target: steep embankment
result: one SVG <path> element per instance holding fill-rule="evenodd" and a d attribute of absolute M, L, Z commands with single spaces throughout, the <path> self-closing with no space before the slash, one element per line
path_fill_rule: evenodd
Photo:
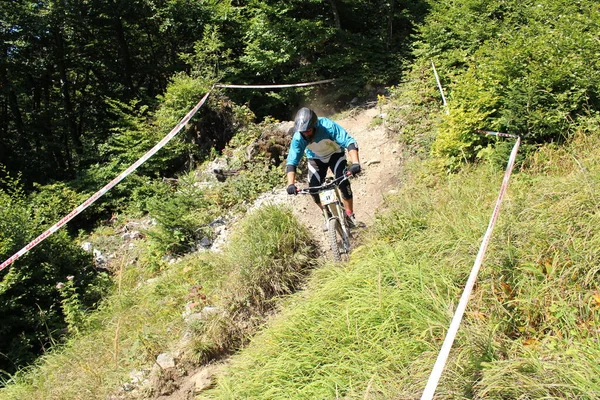
<path fill-rule="evenodd" d="M 408 181 L 388 205 L 389 211 L 379 218 L 372 236 L 355 252 L 347 265 L 325 265 L 313 274 L 306 291 L 291 297 L 284 309 L 241 353 L 235 356 L 217 380 L 217 387 L 202 394 L 201 399 L 282 399 L 286 398 L 403 399 L 419 398 L 431 370 L 485 230 L 504 171 L 490 164 L 469 167 L 449 177 L 420 162 L 407 172 Z M 435 398 L 446 399 L 482 398 L 491 399 L 560 398 L 596 399 L 600 397 L 600 371 L 597 360 L 600 355 L 600 292 L 598 260 L 600 213 L 596 196 L 600 187 L 600 141 L 597 124 L 565 147 L 546 146 L 531 154 L 513 177 L 501 217 Z"/>
<path fill-rule="evenodd" d="M 386 136 L 384 123 L 374 124 L 374 119 L 380 116 L 382 110 L 372 107 L 354 109 L 341 115 L 332 117 L 352 135 L 359 142 L 361 164 L 363 165 L 363 171 L 357 178 L 352 180 L 352 186 L 355 198 L 355 212 L 364 226 L 356 232 L 355 245 L 359 245 L 365 229 L 375 224 L 375 217 L 379 208 L 384 204 L 384 196 L 397 192 L 402 158 L 401 146 L 394 139 Z M 321 215 L 310 196 L 288 196 L 281 187 L 260 196 L 251 209 L 255 209 L 269 205 L 282 205 L 290 208 L 300 223 L 308 228 L 314 241 L 317 245 L 323 262 L 329 258 L 329 244 L 322 230 L 322 220 Z M 192 368 L 183 376 L 176 380 L 171 393 L 160 396 L 160 399 L 180 400 L 188 398 L 192 393 L 207 389 L 217 371 L 227 370 L 228 361 L 215 368 L 214 365 Z M 303 187 L 308 183 L 301 177 L 298 186 Z M 235 230 L 235 227 L 229 227 L 225 232 Z"/>

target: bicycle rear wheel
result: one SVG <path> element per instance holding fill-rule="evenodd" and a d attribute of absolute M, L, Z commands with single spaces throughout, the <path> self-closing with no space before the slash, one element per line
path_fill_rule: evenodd
<path fill-rule="evenodd" d="M 331 250 L 333 255 L 333 258 L 337 261 L 345 261 L 348 257 L 350 249 L 350 241 L 348 236 L 343 230 L 339 220 L 336 218 L 331 218 L 328 222 L 328 230 Z"/>

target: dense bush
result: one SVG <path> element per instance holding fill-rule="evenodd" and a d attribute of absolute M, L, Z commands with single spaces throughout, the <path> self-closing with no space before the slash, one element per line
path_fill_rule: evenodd
<path fill-rule="evenodd" d="M 92 257 L 76 245 L 63 227 L 0 273 L 0 335 L 4 338 L 0 345 L 0 370 L 10 373 L 34 360 L 38 355 L 63 338 L 67 324 L 63 310 L 60 306 L 62 297 L 56 285 L 70 277 L 72 288 L 82 312 L 94 306 L 107 286 L 105 274 L 98 271 L 94 266 Z M 8 190 L 0 190 L 0 258 L 3 262 L 57 221 L 53 219 L 70 207 L 69 201 L 76 202 L 76 195 L 61 185 L 51 186 L 39 193 L 28 198 L 23 194 L 18 181 L 4 182 Z"/>
<path fill-rule="evenodd" d="M 421 42 L 417 54 L 425 58 L 433 57 L 448 92 L 450 111 L 437 131 L 437 139 L 432 149 L 434 155 L 443 156 L 451 169 L 463 161 L 473 160 L 490 141 L 476 133 L 474 129 L 487 129 L 521 135 L 528 144 L 564 140 L 572 130 L 574 121 L 600 108 L 600 65 L 596 56 L 600 50 L 600 45 L 595 36 L 600 14 L 596 3 L 592 1 L 572 2 L 551 0 L 537 1 L 513 1 L 498 3 L 474 0 L 464 0 L 452 5 L 436 4 L 421 31 Z"/>

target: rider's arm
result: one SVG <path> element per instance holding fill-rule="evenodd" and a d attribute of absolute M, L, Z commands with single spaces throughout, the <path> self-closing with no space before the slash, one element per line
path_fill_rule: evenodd
<path fill-rule="evenodd" d="M 348 150 L 348 152 L 350 160 L 353 164 L 355 163 L 359 163 L 359 157 L 358 148 L 354 147 L 354 148 Z"/>
<path fill-rule="evenodd" d="M 294 171 L 288 171 L 287 174 L 288 185 L 294 184 L 295 182 L 295 178 L 296 172 Z"/>

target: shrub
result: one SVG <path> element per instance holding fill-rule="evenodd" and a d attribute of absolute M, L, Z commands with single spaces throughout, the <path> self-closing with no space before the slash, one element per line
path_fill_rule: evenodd
<path fill-rule="evenodd" d="M 61 339 L 67 326 L 63 312 L 57 306 L 62 300 L 56 285 L 68 276 L 72 276 L 72 291 L 76 292 L 83 310 L 94 307 L 107 287 L 104 275 L 94 268 L 91 257 L 75 244 L 64 229 L 56 232 L 0 273 L 0 313 L 3 319 L 0 334 L 4 339 L 0 345 L 0 369 L 10 373 L 32 361 L 51 344 Z M 9 184 L 9 191 L 0 190 L 0 259 L 5 260 L 47 229 L 57 215 L 71 206 L 70 201 L 75 201 L 76 195 L 62 185 L 49 185 L 33 196 L 33 201 L 28 201 L 20 187 L 17 179 Z"/>

